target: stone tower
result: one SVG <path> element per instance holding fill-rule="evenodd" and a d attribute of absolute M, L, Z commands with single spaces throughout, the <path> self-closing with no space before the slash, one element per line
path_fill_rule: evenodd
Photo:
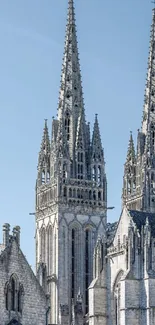
<path fill-rule="evenodd" d="M 146 84 L 145 93 L 142 126 L 140 132 L 138 129 L 137 144 L 137 151 L 135 155 L 133 139 L 131 133 L 129 144 L 127 156 L 124 173 L 123 191 L 122 196 L 123 205 L 127 205 L 129 209 L 139 210 L 151 212 L 155 212 L 155 9 L 153 9 L 153 15 L 151 28 L 150 47 L 148 62 L 148 67 Z"/>
<path fill-rule="evenodd" d="M 69 322 L 71 322 L 73 306 L 74 303 L 76 311 L 77 297 L 80 289 L 82 300 L 82 308 L 84 313 L 88 313 L 88 287 L 92 279 L 93 273 L 93 253 L 97 238 L 100 233 L 105 234 L 107 198 L 107 186 L 105 170 L 104 154 L 102 146 L 97 115 L 95 117 L 92 139 L 90 139 L 90 130 L 89 123 L 86 122 L 82 88 L 80 66 L 78 52 L 75 18 L 73 0 L 69 0 L 64 53 L 62 68 L 57 119 L 53 119 L 52 124 L 52 137 L 50 141 L 47 124 L 47 120 L 45 123 L 38 163 L 38 174 L 36 184 L 36 266 L 37 270 L 42 263 L 46 266 L 48 289 L 51 299 L 51 308 L 49 324 L 61 324 L 61 319 L 68 316 Z"/>

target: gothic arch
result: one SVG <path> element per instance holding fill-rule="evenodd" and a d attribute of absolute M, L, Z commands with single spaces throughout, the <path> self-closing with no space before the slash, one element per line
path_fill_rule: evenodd
<path fill-rule="evenodd" d="M 115 325 L 119 325 L 120 323 L 120 302 L 121 292 L 120 281 L 122 277 L 124 272 L 122 271 L 124 270 L 119 270 L 114 281 L 113 286 L 112 294 L 113 300 L 113 311 L 114 323 Z"/>
<path fill-rule="evenodd" d="M 74 299 L 77 293 L 77 290 L 76 285 L 79 274 L 76 273 L 75 270 L 79 269 L 79 263 L 81 263 L 81 251 L 82 233 L 82 228 L 80 223 L 76 220 L 75 222 L 75 220 L 71 222 L 69 226 L 69 236 L 71 245 L 69 250 L 70 260 L 71 261 L 70 265 L 71 283 L 71 295 L 72 299 Z"/>
<path fill-rule="evenodd" d="M 48 275 L 51 275 L 52 269 L 53 252 L 53 228 L 51 224 L 49 224 L 47 228 L 47 243 L 46 241 L 47 247 L 47 271 Z"/>
<path fill-rule="evenodd" d="M 23 285 L 19 282 L 18 276 L 14 273 L 10 276 L 10 278 L 8 282 L 7 281 L 4 288 L 5 302 L 5 306 L 7 310 L 12 311 L 22 312 L 23 301 L 24 291 Z"/>
<path fill-rule="evenodd" d="M 115 279 L 113 283 L 112 290 L 113 292 L 115 288 L 115 287 L 117 284 L 121 279 L 124 273 L 124 272 L 121 268 L 117 273 Z"/>
<path fill-rule="evenodd" d="M 81 223 L 77 220 L 73 219 L 75 220 L 72 220 L 69 224 L 69 229 L 71 230 L 73 228 L 78 229 L 82 229 Z"/>
<path fill-rule="evenodd" d="M 45 254 L 46 240 L 46 230 L 45 226 L 42 226 L 41 230 L 40 231 L 40 244 L 41 248 L 40 246 L 41 260 L 43 262 L 45 262 Z"/>
<path fill-rule="evenodd" d="M 96 231 L 96 227 L 95 224 L 91 221 L 84 223 L 83 226 L 84 231 L 88 230 L 92 231 L 94 228 Z"/>

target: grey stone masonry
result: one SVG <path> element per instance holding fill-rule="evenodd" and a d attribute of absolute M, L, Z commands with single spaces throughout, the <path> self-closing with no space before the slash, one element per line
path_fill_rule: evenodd
<path fill-rule="evenodd" d="M 16 226 L 13 230 L 13 234 L 11 237 L 9 234 L 9 225 L 5 223 L 3 230 L 3 248 L 0 254 L 0 325 L 7 324 L 12 320 L 17 321 L 23 325 L 41 325 L 45 324 L 46 318 L 47 303 L 47 299 L 45 294 L 20 248 L 20 228 Z"/>
<path fill-rule="evenodd" d="M 49 322 L 53 324 L 58 324 L 63 321 L 66 322 L 67 317 L 62 310 L 68 308 L 69 318 L 71 321 L 72 307 L 72 302 L 74 302 L 75 311 L 78 309 L 76 300 L 79 289 L 82 295 L 83 301 L 83 312 L 87 313 L 89 308 L 88 295 L 88 287 L 93 277 L 93 252 L 97 238 L 100 233 L 105 233 L 106 225 L 107 191 L 107 184 L 105 170 L 104 152 L 102 146 L 97 113 L 95 116 L 92 138 L 90 135 L 90 125 L 86 121 L 83 94 L 76 29 L 74 4 L 73 0 L 69 0 L 63 61 L 62 67 L 57 116 L 52 122 L 52 136 L 50 142 L 46 120 L 45 123 L 38 162 L 38 174 L 36 184 L 36 269 L 40 268 L 41 263 L 46 264 L 48 289 L 51 297 L 51 306 Z M 75 318 L 80 325 L 82 321 L 81 315 L 75 312 Z"/>
<path fill-rule="evenodd" d="M 128 148 L 127 157 L 124 168 L 123 190 L 122 193 L 122 202 L 123 206 L 126 205 L 129 209 L 146 211 L 155 212 L 155 9 L 154 7 L 151 28 L 150 45 L 148 61 L 148 65 L 146 85 L 145 91 L 142 124 L 141 130 L 138 130 L 137 141 L 137 147 L 136 154 L 134 147 L 134 142 L 131 134 Z"/>

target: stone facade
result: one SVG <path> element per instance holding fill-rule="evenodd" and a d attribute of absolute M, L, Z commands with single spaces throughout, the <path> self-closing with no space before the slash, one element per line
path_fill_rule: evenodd
<path fill-rule="evenodd" d="M 154 140 L 155 120 L 155 60 L 155 9 L 153 9 L 153 19 L 151 27 L 151 33 L 149 61 L 147 80 L 145 95 L 144 111 L 142 123 L 142 130 L 138 131 L 137 152 L 135 153 L 133 138 L 131 132 L 130 137 L 124 174 L 122 202 L 123 207 L 121 215 L 118 223 L 112 224 L 107 224 L 106 239 L 100 239 L 96 247 L 94 254 L 94 279 L 89 288 L 89 314 L 88 318 L 89 325 L 140 325 L 147 324 L 151 325 L 155 324 L 155 213 L 155 190 L 155 176 L 155 144 Z"/>
<path fill-rule="evenodd" d="M 40 263 L 45 263 L 47 267 L 48 290 L 51 297 L 51 313 L 49 322 L 53 324 L 58 324 L 59 320 L 65 316 L 60 314 L 68 311 L 69 322 L 75 322 L 75 318 L 81 318 L 75 314 L 80 311 L 77 307 L 77 297 L 79 290 L 83 298 L 83 312 L 87 314 L 88 308 L 88 287 L 93 278 L 93 253 L 98 235 L 105 233 L 106 225 L 107 189 L 104 156 L 101 140 L 97 115 L 95 115 L 95 119 L 92 137 L 90 135 L 90 130 L 89 123 L 86 122 L 78 51 L 74 8 L 72 0 L 69 0 L 64 53 L 63 61 L 58 109 L 58 119 L 53 119 L 52 126 L 52 137 L 50 141 L 46 120 L 45 123 L 38 163 L 38 173 L 36 185 L 36 269 L 40 268 Z"/>
<path fill-rule="evenodd" d="M 0 324 L 3 325 L 11 324 L 34 325 L 41 325 L 46 324 L 46 316 L 48 305 L 48 301 L 44 292 L 27 261 L 20 248 L 20 228 L 16 226 L 13 230 L 13 235 L 9 235 L 9 225 L 5 223 L 3 230 L 3 243 L 0 249 Z"/>
<path fill-rule="evenodd" d="M 141 130 L 138 130 L 137 141 L 137 148 L 136 153 L 134 147 L 134 142 L 131 133 L 130 137 L 127 158 L 125 163 L 124 174 L 123 190 L 122 197 L 123 205 L 126 204 L 129 209 L 139 210 L 146 211 L 155 212 L 155 9 L 153 9 L 153 16 L 151 28 L 150 47 L 148 62 L 148 69 L 146 83 L 144 106 L 143 112 L 142 125 Z"/>
<path fill-rule="evenodd" d="M 90 135 L 90 125 L 86 122 L 78 50 L 73 0 L 68 0 L 68 13 L 58 109 L 57 119 L 53 119 L 52 126 L 52 136 L 50 140 L 46 119 L 39 155 L 36 188 L 36 268 L 37 278 L 33 273 L 20 248 L 20 230 L 18 226 L 13 229 L 13 235 L 9 236 L 9 225 L 4 225 L 4 236 L 3 243 L 0 247 L 0 325 L 18 324 L 41 325 L 45 324 L 54 325 L 145 325 L 155 325 L 155 176 L 155 8 L 153 12 L 153 19 L 151 31 L 150 49 L 142 128 L 138 133 L 137 152 L 135 152 L 133 138 L 131 132 L 128 148 L 123 180 L 122 211 L 119 221 L 112 224 L 107 223 L 107 184 L 105 170 L 104 152 L 102 146 L 97 115 L 95 119 L 92 137 Z"/>
<path fill-rule="evenodd" d="M 148 324 L 151 325 L 155 324 L 155 229 L 155 223 L 154 214 L 140 211 L 130 210 L 124 207 L 113 239 L 110 245 L 105 244 L 105 240 L 100 239 L 96 248 L 94 255 L 94 265 L 95 269 L 94 278 L 89 288 L 89 325 L 127 325 L 131 324 L 138 325 Z"/>

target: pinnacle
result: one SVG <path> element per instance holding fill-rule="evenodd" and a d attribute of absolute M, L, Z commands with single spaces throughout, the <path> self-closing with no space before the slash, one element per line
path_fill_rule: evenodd
<path fill-rule="evenodd" d="M 130 131 L 130 136 L 129 141 L 127 154 L 127 158 L 126 160 L 127 162 L 130 161 L 134 162 L 135 160 L 135 151 L 133 138 L 132 133 L 132 131 Z"/>
<path fill-rule="evenodd" d="M 92 156 L 97 157 L 95 158 L 100 157 L 104 158 L 103 157 L 103 150 L 101 140 L 99 125 L 98 120 L 98 116 L 99 115 L 95 114 L 95 119 L 93 131 L 92 140 Z"/>
<path fill-rule="evenodd" d="M 44 126 L 42 139 L 41 146 L 41 151 L 46 150 L 46 151 L 50 151 L 50 144 L 49 135 L 47 123 L 47 119 L 45 119 L 44 122 Z"/>

